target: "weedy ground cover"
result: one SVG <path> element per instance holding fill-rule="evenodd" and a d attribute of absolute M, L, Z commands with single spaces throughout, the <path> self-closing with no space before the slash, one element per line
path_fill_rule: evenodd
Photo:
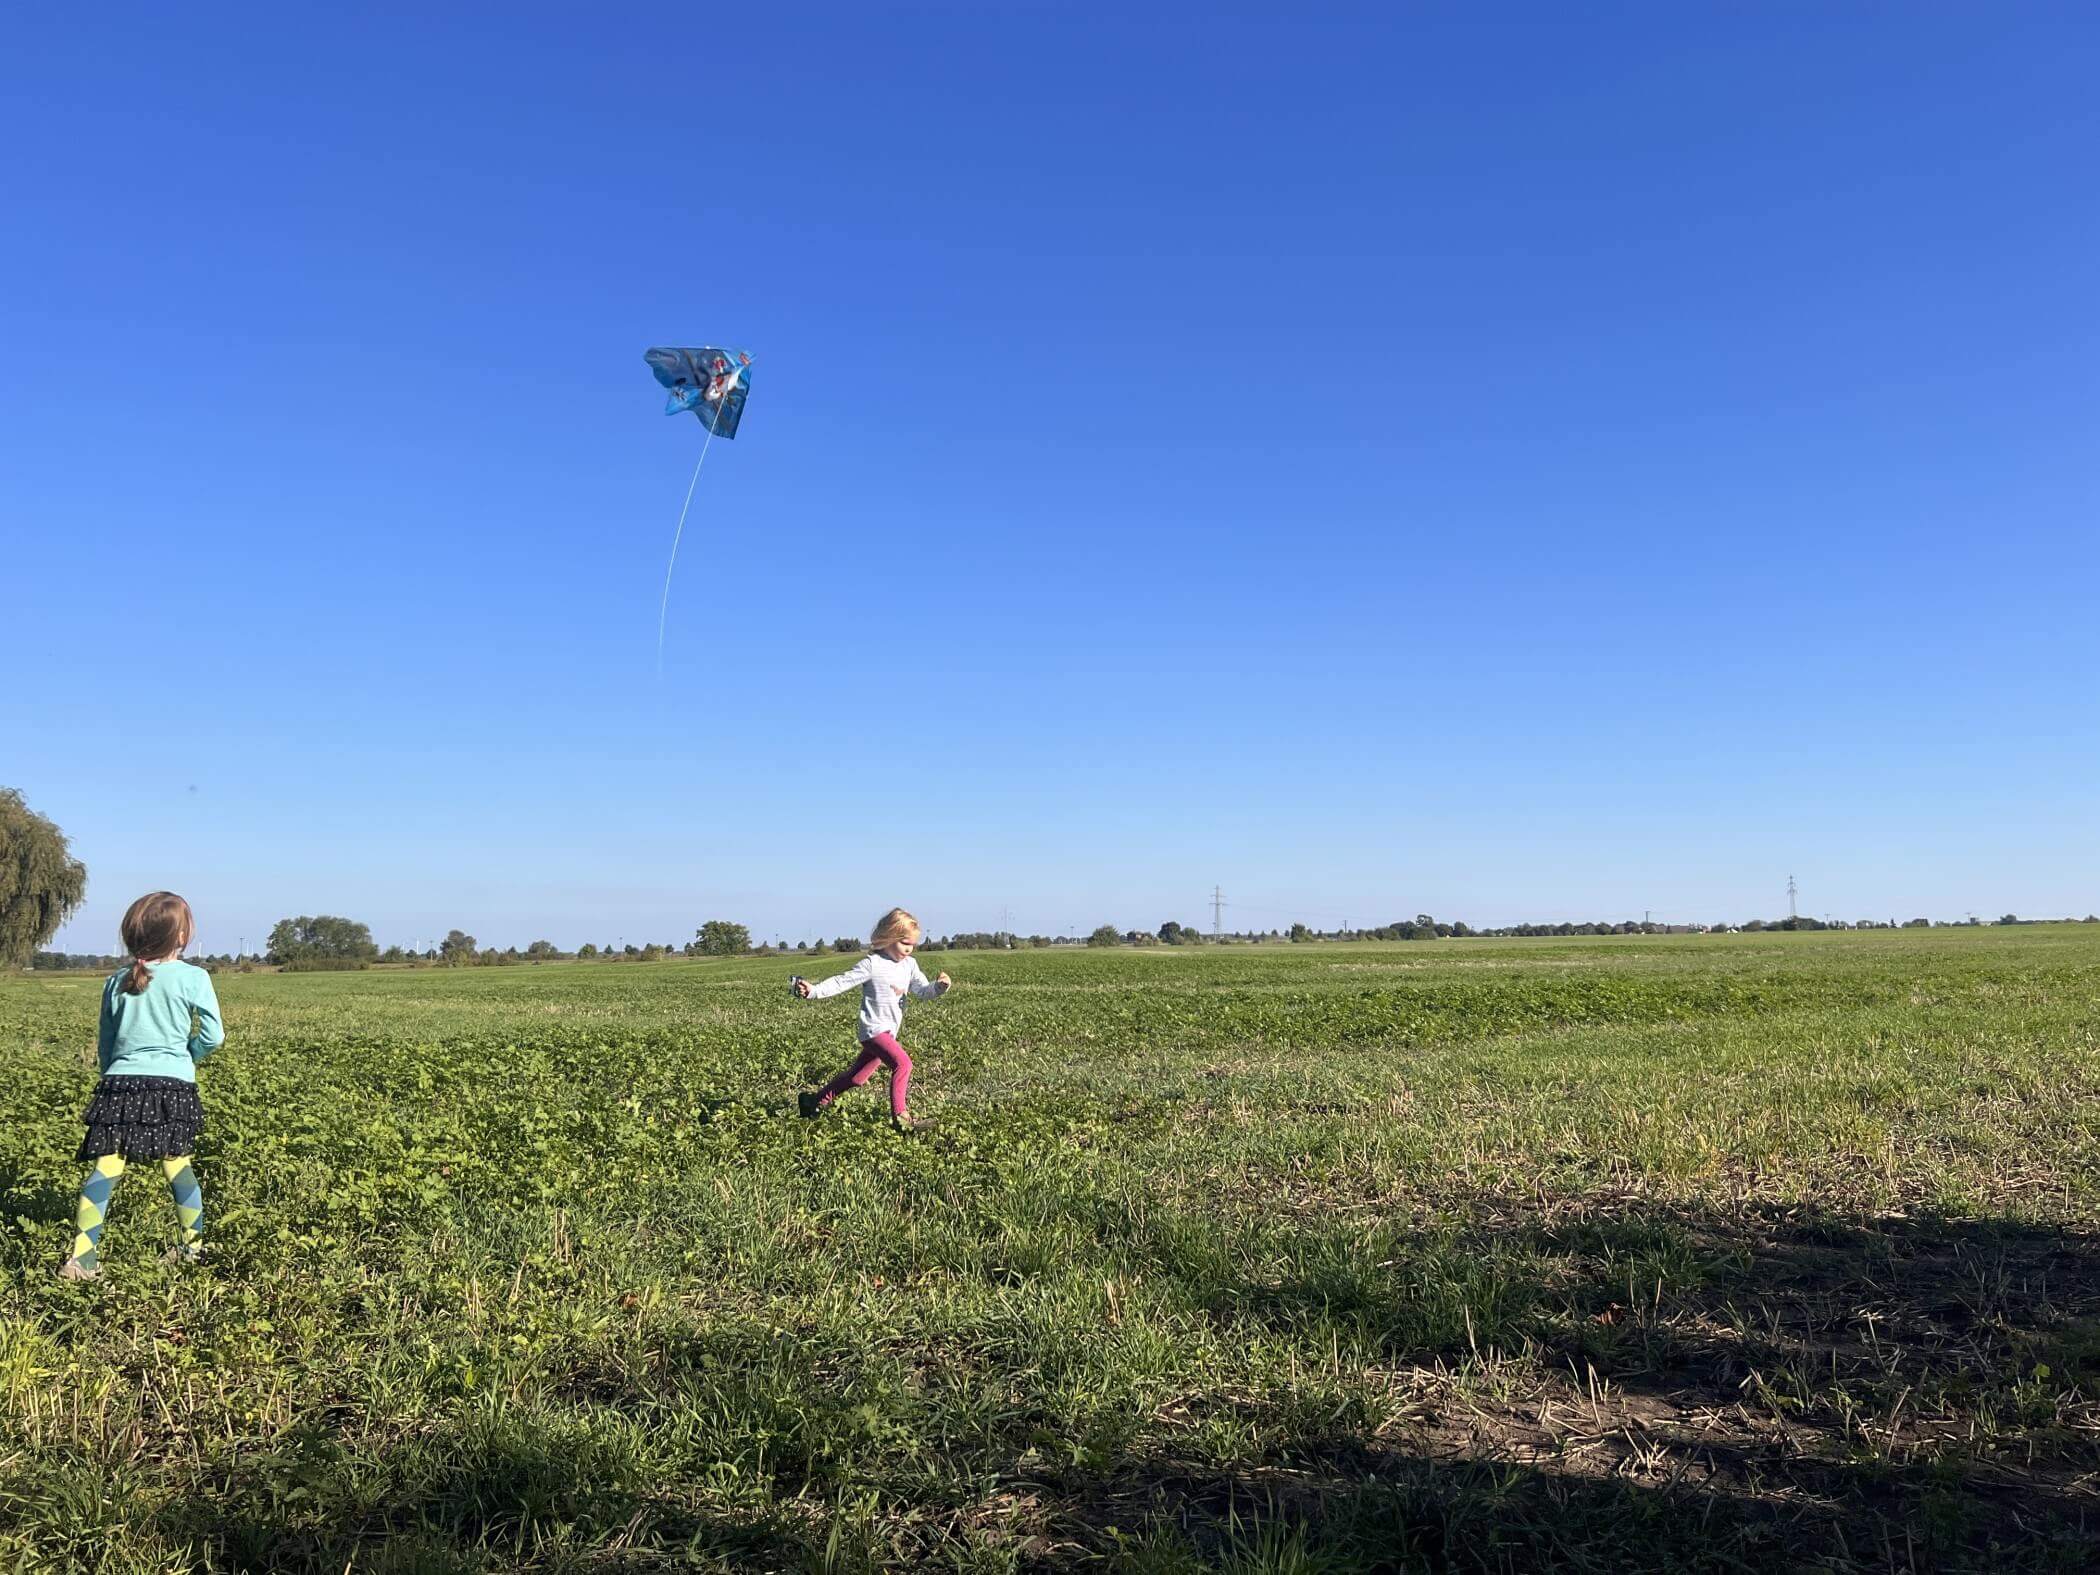
<path fill-rule="evenodd" d="M 0 1567 L 119 1570 L 1228 1569 L 1248 1570 L 2085 1570 L 2100 1549 L 2100 925 L 2004 930 L 942 955 L 964 988 L 909 1020 L 925 1133 L 894 1135 L 866 1093 L 814 1125 L 794 1118 L 792 1095 L 840 1062 L 852 1012 L 790 1002 L 791 959 L 221 978 L 230 1044 L 203 1072 L 212 1261 L 189 1271 L 159 1266 L 171 1211 L 144 1177 L 119 1190 L 98 1285 L 53 1280 L 73 1206 L 78 1111 L 93 1081 L 95 979 L 0 979 Z"/>

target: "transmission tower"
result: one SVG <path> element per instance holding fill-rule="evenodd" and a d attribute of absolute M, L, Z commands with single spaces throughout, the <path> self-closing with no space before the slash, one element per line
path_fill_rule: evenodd
<path fill-rule="evenodd" d="M 1211 901 L 1213 909 L 1213 935 L 1222 935 L 1222 910 L 1228 904 L 1221 891 L 1215 884 Z"/>
<path fill-rule="evenodd" d="M 1797 888 L 1794 876 L 1790 874 L 1788 878 L 1787 891 L 1789 902 L 1789 914 L 1790 918 L 1798 917 L 1797 906 Z"/>

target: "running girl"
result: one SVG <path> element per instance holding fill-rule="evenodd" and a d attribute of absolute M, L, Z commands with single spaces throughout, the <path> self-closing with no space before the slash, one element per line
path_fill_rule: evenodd
<path fill-rule="evenodd" d="M 193 935 L 193 914 L 182 897 L 163 890 L 138 899 L 125 914 L 120 933 L 133 961 L 106 983 L 102 1001 L 98 1045 L 99 1081 L 84 1116 L 87 1131 L 77 1156 L 95 1165 L 82 1187 L 72 1248 L 59 1272 L 62 1278 L 84 1281 L 99 1276 L 98 1248 L 113 1192 L 130 1159 L 158 1159 L 171 1188 L 180 1226 L 180 1241 L 163 1259 L 171 1263 L 195 1262 L 202 1249 L 203 1197 L 190 1160 L 204 1121 L 193 1069 L 225 1039 L 211 975 L 179 957 Z"/>
<path fill-rule="evenodd" d="M 843 973 L 817 984 L 798 979 L 794 988 L 804 999 L 823 999 L 859 984 L 862 988 L 859 1029 L 860 1056 L 819 1091 L 801 1093 L 798 1103 L 802 1116 L 814 1119 L 845 1090 L 865 1084 L 879 1064 L 890 1068 L 889 1094 L 893 1121 L 900 1130 L 911 1130 L 916 1124 L 907 1112 L 912 1063 L 897 1037 L 902 1024 L 905 994 L 928 1000 L 945 994 L 953 985 L 945 971 L 930 983 L 912 954 L 922 934 L 914 915 L 895 907 L 881 918 L 871 938 L 871 954 Z"/>

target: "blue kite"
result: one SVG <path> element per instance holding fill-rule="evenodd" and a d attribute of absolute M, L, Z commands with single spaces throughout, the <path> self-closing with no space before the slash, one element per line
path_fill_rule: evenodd
<path fill-rule="evenodd" d="M 735 438 L 748 395 L 751 357 L 742 351 L 716 347 L 681 348 L 653 347 L 645 351 L 645 359 L 657 380 L 670 391 L 665 411 L 668 416 L 690 411 L 707 430 L 675 529 L 660 603 L 657 666 L 661 678 L 669 593 L 685 522 L 701 470 L 714 437 Z"/>
<path fill-rule="evenodd" d="M 735 438 L 748 395 L 751 357 L 738 350 L 713 347 L 685 348 L 656 347 L 645 351 L 645 359 L 659 382 L 671 392 L 665 410 L 667 416 L 690 411 L 714 437 Z"/>

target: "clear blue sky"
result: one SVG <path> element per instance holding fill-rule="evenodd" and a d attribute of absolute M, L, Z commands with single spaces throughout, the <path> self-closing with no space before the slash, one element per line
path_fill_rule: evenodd
<path fill-rule="evenodd" d="M 1208 923 L 1213 882 L 1237 923 L 1773 914 L 1795 873 L 1806 912 L 1876 917 L 2100 908 L 2093 596 L 2100 511 L 2100 14 L 2088 6 L 1238 6 L 935 6 L 14 8 L 0 29 L 5 241 L 0 247 L 0 491 L 11 680 L 0 702 L 0 776 L 71 833 L 93 886 L 63 945 L 115 948 L 114 917 L 143 889 L 183 890 L 215 951 L 289 913 L 344 912 L 403 942 L 462 926 L 488 942 L 681 939 L 712 915 L 790 937 L 856 931 L 900 901 L 936 929 Z M 759 357 L 742 435 L 710 455 L 686 535 L 661 682 L 654 651 L 662 566 L 701 430 L 663 408 L 640 354 L 654 343 L 732 343 Z"/>

